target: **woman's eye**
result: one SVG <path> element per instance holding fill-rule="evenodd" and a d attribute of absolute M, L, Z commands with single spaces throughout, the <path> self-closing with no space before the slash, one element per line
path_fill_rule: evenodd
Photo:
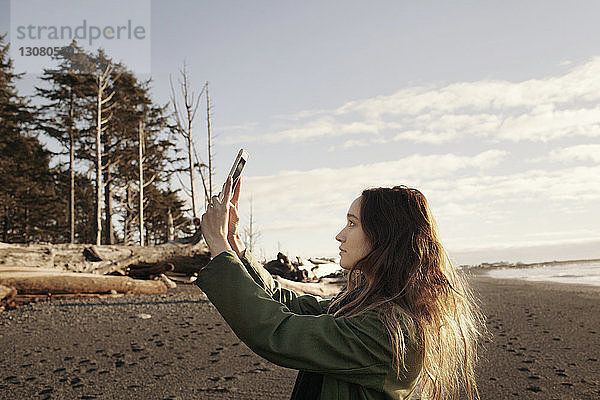
<path fill-rule="evenodd" d="M 348 223 L 348 225 L 353 226 L 356 224 L 354 222 L 349 220 Z"/>

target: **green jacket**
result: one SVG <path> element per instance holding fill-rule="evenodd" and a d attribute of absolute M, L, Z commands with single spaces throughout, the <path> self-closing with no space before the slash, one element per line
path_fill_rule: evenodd
<path fill-rule="evenodd" d="M 392 357 L 391 346 L 387 330 L 374 310 L 355 317 L 335 317 L 325 312 L 330 301 L 309 295 L 298 296 L 292 291 L 281 288 L 266 269 L 247 252 L 241 261 L 232 250 L 219 254 L 198 273 L 197 284 L 215 306 L 237 336 L 258 355 L 279 366 L 324 374 L 320 399 L 366 399 L 410 399 L 422 367 L 413 346 L 408 345 L 405 360 L 408 371 L 402 380 L 397 380 L 391 364 Z"/>

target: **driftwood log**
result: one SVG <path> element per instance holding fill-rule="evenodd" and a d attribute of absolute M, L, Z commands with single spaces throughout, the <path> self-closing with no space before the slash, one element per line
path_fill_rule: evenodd
<path fill-rule="evenodd" d="M 12 295 L 16 294 L 14 288 L 0 285 L 0 300 L 3 300 L 11 296 Z"/>
<path fill-rule="evenodd" d="M 10 306 L 13 304 L 14 299 L 17 294 L 17 290 L 12 287 L 9 287 L 1 285 L 0 286 L 0 311 L 4 310 L 5 307 Z"/>
<path fill-rule="evenodd" d="M 8 271 L 5 269 L 0 271 L 0 285 L 16 289 L 19 294 L 54 294 L 109 293 L 114 292 L 128 294 L 160 294 L 167 293 L 167 288 L 164 282 L 160 280 L 136 280 L 129 277 L 91 274 L 87 273 L 65 272 L 56 271 L 52 272 L 46 271 L 39 271 L 34 268 L 27 270 L 21 267 L 21 270 Z"/>
<path fill-rule="evenodd" d="M 333 258 L 309 258 L 308 261 L 315 265 L 317 265 L 335 263 L 335 259 Z"/>
<path fill-rule="evenodd" d="M 142 263 L 134 265 L 127 267 L 126 275 L 133 278 L 142 279 L 152 279 L 155 277 L 157 277 L 166 272 L 170 272 L 174 271 L 174 265 L 171 263 L 162 262 L 156 264 Z M 121 271 L 116 271 L 111 274 L 117 275 L 117 274 L 121 275 Z"/>
<path fill-rule="evenodd" d="M 274 278 L 282 288 L 288 289 L 294 291 L 297 295 L 308 294 L 318 296 L 322 298 L 331 298 L 342 290 L 345 285 L 345 280 L 337 278 L 325 278 L 320 280 L 319 283 L 305 282 L 299 282 L 286 279 L 276 275 Z"/>

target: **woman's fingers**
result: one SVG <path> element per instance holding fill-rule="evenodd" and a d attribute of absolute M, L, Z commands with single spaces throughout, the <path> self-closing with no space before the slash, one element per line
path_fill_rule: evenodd
<path fill-rule="evenodd" d="M 233 223 L 237 224 L 239 221 L 239 215 L 237 209 L 237 207 L 233 206 L 229 208 L 229 214 L 230 228 L 232 223 Z"/>
<path fill-rule="evenodd" d="M 235 187 L 233 195 L 231 202 L 237 209 L 238 205 L 241 188 L 241 177 L 239 177 L 237 181 L 236 187 Z"/>
<path fill-rule="evenodd" d="M 225 187 L 223 201 L 224 199 L 224 204 L 228 204 L 231 199 L 232 180 L 231 176 L 228 176 Z"/>

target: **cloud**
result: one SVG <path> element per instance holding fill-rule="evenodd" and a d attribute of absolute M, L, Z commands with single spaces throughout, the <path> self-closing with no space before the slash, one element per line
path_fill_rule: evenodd
<path fill-rule="evenodd" d="M 342 148 L 347 149 L 347 148 L 358 147 L 366 147 L 372 144 L 379 143 L 387 143 L 388 141 L 381 137 L 380 137 L 375 136 L 368 139 L 353 139 L 347 140 L 342 144 Z M 332 147 L 331 150 L 332 150 L 336 147 Z"/>
<path fill-rule="evenodd" d="M 569 147 L 561 149 L 554 150 L 550 152 L 549 158 L 552 159 L 565 162 L 578 161 L 587 161 L 589 160 L 600 164 L 600 144 L 584 144 Z"/>
<path fill-rule="evenodd" d="M 315 120 L 308 122 L 301 126 L 281 130 L 261 135 L 241 135 L 226 137 L 220 142 L 226 144 L 247 143 L 252 142 L 273 143 L 277 143 L 285 141 L 294 143 L 326 137 L 333 137 L 353 135 L 376 134 L 380 131 L 378 124 L 365 121 L 354 121 L 341 124 L 335 120 L 332 116 L 324 116 Z"/>
<path fill-rule="evenodd" d="M 469 176 L 453 180 L 451 184 L 444 182 L 429 182 L 425 186 L 431 185 L 433 194 L 437 197 L 443 197 L 445 201 L 460 203 L 467 200 L 481 201 L 489 199 L 495 203 L 488 205 L 496 207 L 502 204 L 506 205 L 512 203 L 534 203 L 542 199 L 546 201 L 575 201 L 573 202 L 600 200 L 600 185 L 590 185 L 600 174 L 600 166 L 586 167 L 578 166 L 551 171 L 535 169 L 515 173 L 508 175 L 493 176 L 495 175 Z"/>
<path fill-rule="evenodd" d="M 254 131 L 258 127 L 258 123 L 256 122 L 248 122 L 248 123 L 232 125 L 228 125 L 220 127 L 219 128 L 220 131 L 227 132 L 233 132 Z"/>
<path fill-rule="evenodd" d="M 501 127 L 496 134 L 496 138 L 517 141 L 526 139 L 528 140 L 545 142 L 556 139 L 576 136 L 595 137 L 600 137 L 600 107 L 585 109 L 555 110 L 552 106 L 535 108 L 531 113 L 505 119 Z"/>
<path fill-rule="evenodd" d="M 340 228 L 349 204 L 364 188 L 405 184 L 419 189 L 425 194 L 440 225 L 444 239 L 453 247 L 478 246 L 493 246 L 498 239 L 508 243 L 519 243 L 526 237 L 533 240 L 532 234 L 540 231 L 540 224 L 559 219 L 560 229 L 546 231 L 555 233 L 551 237 L 560 237 L 560 230 L 570 231 L 591 229 L 590 224 L 578 226 L 583 218 L 589 222 L 598 217 L 590 212 L 600 200 L 600 185 L 591 185 L 600 175 L 600 165 L 567 167 L 553 171 L 534 169 L 499 175 L 489 175 L 490 170 L 504 161 L 507 154 L 500 150 L 491 150 L 470 156 L 451 154 L 415 155 L 394 161 L 360 165 L 346 168 L 322 168 L 305 171 L 282 171 L 275 175 L 247 177 L 244 182 L 244 193 L 253 193 L 255 220 L 261 231 L 265 242 L 275 243 L 283 237 L 304 240 L 308 248 L 320 249 L 319 242 L 310 243 L 311 237 L 331 237 Z M 242 208 L 249 200 L 244 195 L 241 200 Z M 522 217 L 529 221 L 529 225 L 522 225 Z M 574 226 L 562 226 L 571 222 Z"/>
<path fill-rule="evenodd" d="M 298 227 L 306 225 L 306 221 L 321 221 L 325 224 L 340 220 L 330 218 L 332 214 L 336 216 L 348 206 L 349 202 L 367 187 L 390 186 L 402 184 L 417 186 L 426 181 L 444 180 L 463 171 L 471 173 L 488 169 L 498 165 L 506 155 L 505 151 L 495 150 L 488 150 L 472 156 L 463 156 L 452 154 L 423 155 L 417 154 L 399 160 L 360 165 L 346 168 L 322 168 L 305 171 L 282 171 L 276 175 L 247 177 L 244 182 L 244 193 L 254 193 L 254 210 L 264 222 L 268 221 L 268 229 L 275 229 L 279 226 L 287 226 L 291 223 Z M 247 197 L 240 201 L 247 201 Z"/>
<path fill-rule="evenodd" d="M 311 117 L 323 114 L 327 114 L 327 110 L 321 109 L 315 109 L 311 110 L 303 110 L 295 113 L 274 115 L 272 118 L 290 121 L 297 121 Z"/>
<path fill-rule="evenodd" d="M 444 144 L 466 137 L 475 137 L 488 139 L 492 141 L 521 141 L 544 142 L 572 136 L 600 137 L 600 108 L 594 104 L 600 100 L 600 56 L 581 65 L 572 67 L 569 71 L 558 76 L 514 82 L 499 80 L 484 80 L 473 82 L 459 82 L 443 86 L 426 86 L 406 88 L 389 95 L 348 102 L 335 109 L 301 111 L 288 117 L 294 124 L 283 128 L 271 129 L 271 133 L 261 135 L 241 135 L 223 139 L 228 143 L 237 143 L 242 141 L 295 142 L 312 141 L 327 137 L 360 135 L 381 136 L 384 141 L 407 141 L 419 143 Z"/>

